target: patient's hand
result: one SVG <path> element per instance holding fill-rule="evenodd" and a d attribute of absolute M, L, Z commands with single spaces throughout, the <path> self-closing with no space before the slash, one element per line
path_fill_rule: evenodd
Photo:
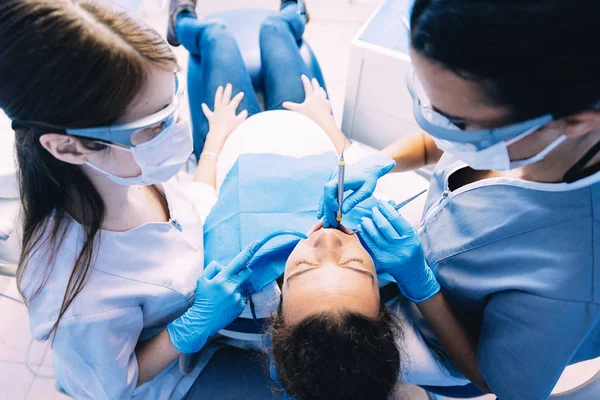
<path fill-rule="evenodd" d="M 284 102 L 282 105 L 286 109 L 300 113 L 308 117 L 318 124 L 325 132 L 329 134 L 334 131 L 339 131 L 332 113 L 331 103 L 327 98 L 327 94 L 323 88 L 319 84 L 317 80 L 313 78 L 312 83 L 307 76 L 303 75 L 301 77 L 304 86 L 305 94 L 305 99 L 303 103 Z"/>
<path fill-rule="evenodd" d="M 204 148 L 205 151 L 220 153 L 221 150 L 228 136 L 246 119 L 248 114 L 247 110 L 243 110 L 236 115 L 237 109 L 241 102 L 244 96 L 243 92 L 238 93 L 233 99 L 231 98 L 232 92 L 232 84 L 227 84 L 225 88 L 220 86 L 215 94 L 214 107 L 213 111 L 203 102 L 202 107 L 203 111 L 209 123 L 209 129 Z"/>

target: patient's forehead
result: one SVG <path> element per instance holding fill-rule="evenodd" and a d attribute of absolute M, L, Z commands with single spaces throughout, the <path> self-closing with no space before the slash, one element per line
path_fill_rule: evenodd
<path fill-rule="evenodd" d="M 318 268 L 308 273 L 297 276 L 290 280 L 284 289 L 282 311 L 287 322 L 294 325 L 310 315 L 322 312 L 336 312 L 342 310 L 357 312 L 374 318 L 378 315 L 380 302 L 379 289 L 367 276 L 342 268 Z"/>

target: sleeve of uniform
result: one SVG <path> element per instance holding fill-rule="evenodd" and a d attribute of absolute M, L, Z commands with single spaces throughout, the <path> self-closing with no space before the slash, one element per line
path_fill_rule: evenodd
<path fill-rule="evenodd" d="M 350 146 L 344 149 L 344 157 L 347 164 L 351 164 L 355 163 L 359 161 L 363 158 L 369 155 L 376 154 L 376 151 L 361 144 L 357 142 L 352 142 Z"/>
<path fill-rule="evenodd" d="M 400 378 L 404 383 L 416 385 L 437 386 L 458 386 L 465 385 L 469 383 L 467 379 L 461 376 L 453 376 L 441 360 L 434 353 L 433 349 L 427 345 L 410 313 L 406 310 L 409 306 L 406 299 L 399 295 L 392 303 L 387 304 L 389 310 L 393 312 L 396 317 L 401 323 L 402 333 L 397 340 L 400 348 L 405 350 L 401 361 Z"/>
<path fill-rule="evenodd" d="M 492 295 L 485 309 L 478 347 L 478 361 L 483 376 L 494 394 L 501 400 L 542 400 L 547 399 L 563 371 L 572 359 L 581 343 L 600 320 L 600 305 L 592 303 L 560 301 L 536 296 L 517 291 L 506 291 Z"/>
<path fill-rule="evenodd" d="M 91 315 L 70 317 L 60 322 L 53 346 L 53 350 L 60 365 L 57 378 L 71 396 L 78 399 L 110 400 L 117 399 L 131 399 L 137 386 L 138 376 L 138 365 L 135 350 L 143 325 L 142 310 L 138 307 L 128 307 Z"/>
<path fill-rule="evenodd" d="M 199 213 L 204 222 L 208 216 L 213 206 L 214 206 L 218 199 L 216 190 L 212 187 L 206 184 L 198 182 L 193 182 L 189 184 L 187 189 L 187 193 L 194 205 L 196 209 Z"/>

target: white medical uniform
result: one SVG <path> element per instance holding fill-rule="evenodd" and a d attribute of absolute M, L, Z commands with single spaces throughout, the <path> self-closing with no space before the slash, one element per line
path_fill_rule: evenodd
<path fill-rule="evenodd" d="M 207 185 L 197 184 L 186 194 L 174 179 L 157 187 L 163 192 L 168 203 L 171 221 L 163 223 L 148 223 L 127 232 L 102 231 L 96 258 L 88 280 L 62 318 L 52 347 L 57 381 L 67 393 L 78 399 L 182 399 L 202 369 L 201 364 L 187 376 L 181 374 L 175 361 L 152 380 L 137 388 L 138 370 L 135 348 L 139 341 L 149 339 L 164 329 L 167 324 L 177 318 L 191 306 L 197 279 L 203 268 L 203 222 L 216 198 L 214 190 Z M 39 340 L 45 339 L 57 317 L 73 265 L 82 245 L 83 231 L 81 226 L 73 220 L 63 243 L 55 254 L 51 274 L 43 290 L 32 301 L 29 308 L 31 330 L 34 337 Z M 27 295 L 40 277 L 36 272 L 46 269 L 50 253 L 46 250 L 42 257 L 35 257 L 30 261 L 29 274 L 25 277 L 24 288 Z"/>
<path fill-rule="evenodd" d="M 188 391 L 212 355 L 209 348 L 188 375 L 182 375 L 176 360 L 150 381 L 137 388 L 138 370 L 135 348 L 138 342 L 151 338 L 187 310 L 192 303 L 196 281 L 204 266 L 202 225 L 216 199 L 216 192 L 207 185 L 196 183 L 184 183 L 177 178 L 156 187 L 164 193 L 168 204 L 171 222 L 149 223 L 127 232 L 101 231 L 101 239 L 88 280 L 61 320 L 53 345 L 57 382 L 72 396 L 79 399 L 182 399 Z M 218 164 L 217 179 L 219 187 L 240 153 L 274 153 L 298 157 L 332 151 L 334 147 L 325 133 L 309 118 L 287 111 L 271 111 L 253 116 L 232 133 L 225 146 Z M 37 253 L 29 262 L 29 273 L 23 280 L 24 293 L 30 296 L 41 278 L 36 272 L 44 270 L 51 263 L 51 273 L 43 289 L 31 302 L 29 309 L 31 330 L 35 339 L 44 340 L 57 318 L 71 271 L 82 244 L 83 230 L 77 222 L 72 222 L 60 248 Z M 401 345 L 406 355 L 402 378 L 411 383 L 435 385 L 452 385 L 465 383 L 464 379 L 451 377 L 429 350 L 411 323 L 407 319 Z M 274 303 L 279 297 L 277 284 L 273 283 L 263 291 L 262 298 L 254 296 L 258 310 L 272 310 Z M 360 158 L 359 146 L 353 145 L 345 152 L 349 162 Z M 398 305 L 393 309 L 402 317 L 402 308 Z"/>

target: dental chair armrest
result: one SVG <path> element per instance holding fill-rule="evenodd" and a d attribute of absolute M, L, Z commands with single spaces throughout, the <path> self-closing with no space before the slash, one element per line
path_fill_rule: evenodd
<path fill-rule="evenodd" d="M 196 17 L 195 7 L 196 9 L 197 0 L 171 0 L 170 4 L 169 13 L 169 22 L 167 36 L 167 40 L 170 45 L 176 47 L 180 46 L 180 42 L 177 38 L 175 30 L 178 16 L 183 12 L 191 14 L 192 16 Z"/>
<path fill-rule="evenodd" d="M 16 277 L 17 271 L 17 266 L 8 264 L 0 263 L 0 276 L 15 277 Z"/>
<path fill-rule="evenodd" d="M 0 217 L 0 243 L 7 242 L 13 233 L 14 231 L 14 224 L 11 220 L 4 218 Z M 0 261 L 0 276 L 16 277 L 17 266 L 5 261 Z M 2 259 L 4 259 L 7 254 L 2 254 Z M 2 252 L 4 253 L 4 248 Z"/>
<path fill-rule="evenodd" d="M 0 217 L 0 241 L 5 241 L 9 239 L 14 230 L 14 222 L 6 218 Z"/>
<path fill-rule="evenodd" d="M 594 398 L 596 394 L 600 391 L 600 370 L 594 376 L 584 383 L 565 392 L 554 394 L 549 397 L 549 400 L 585 400 Z"/>

